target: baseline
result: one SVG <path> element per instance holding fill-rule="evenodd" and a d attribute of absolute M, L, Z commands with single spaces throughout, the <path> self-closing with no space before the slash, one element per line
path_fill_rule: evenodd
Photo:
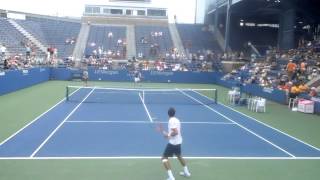
<path fill-rule="evenodd" d="M 121 159 L 125 159 L 123 160 L 130 159 L 134 159 L 138 160 L 145 159 L 155 159 L 157 160 L 161 158 L 160 156 L 117 156 L 119 157 L 113 156 L 108 156 L 102 157 L 104 156 L 96 157 L 92 157 L 88 156 L 84 157 L 75 157 L 69 156 L 71 157 L 0 157 L 0 160 L 75 160 L 80 159 L 78 160 L 85 159 L 89 159 L 93 160 L 98 159 L 116 159 L 114 160 Z M 185 159 L 193 159 L 198 160 L 196 159 L 203 160 L 217 159 L 236 160 L 320 160 L 320 157 L 209 157 L 204 157 L 186 156 Z M 174 159 L 177 157 L 173 157 Z"/>

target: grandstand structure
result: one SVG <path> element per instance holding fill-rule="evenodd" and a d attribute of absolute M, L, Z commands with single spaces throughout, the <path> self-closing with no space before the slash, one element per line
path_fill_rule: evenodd
<path fill-rule="evenodd" d="M 208 5 L 206 19 L 206 24 L 210 24 L 214 32 L 216 38 L 228 58 L 240 57 L 240 54 L 247 54 L 251 62 L 243 63 L 246 65 L 236 69 L 231 73 L 226 75 L 223 79 L 230 81 L 232 78 L 235 82 L 256 83 L 264 87 L 271 87 L 277 89 L 279 84 L 274 82 L 281 79 L 282 83 L 302 84 L 306 83 L 310 87 L 319 87 L 319 72 L 320 22 L 320 14 L 316 7 L 320 6 L 319 1 L 313 0 L 302 1 L 296 0 L 207 0 Z M 287 66 L 291 59 L 297 66 L 296 73 L 297 77 L 292 78 L 287 76 Z M 306 74 L 301 73 L 300 69 L 303 63 L 307 64 Z M 290 93 L 290 87 L 287 91 Z"/>
<path fill-rule="evenodd" d="M 315 7 L 319 7 L 319 1 L 313 0 L 302 1 L 296 0 L 207 0 L 208 5 L 206 19 L 206 24 L 212 24 L 216 34 L 222 34 L 221 38 L 219 39 L 223 45 L 225 51 L 229 49 L 235 51 L 247 49 L 251 50 L 252 48 L 248 46 L 248 41 L 256 48 L 255 52 L 264 55 L 266 50 L 270 47 L 276 47 L 283 50 L 292 49 L 298 47 L 299 40 L 303 38 L 306 40 L 312 40 L 314 32 L 319 37 L 318 27 L 319 21 L 319 13 Z"/>
<path fill-rule="evenodd" d="M 320 143 L 319 139 L 320 89 L 320 0 L 194 0 L 195 15 L 193 24 L 179 23 L 169 7 L 156 5 L 153 0 L 106 0 L 99 4 L 87 4 L 83 6 L 83 14 L 78 18 L 52 16 L 0 9 L 0 132 L 0 160 L 4 165 L 0 174 L 0 179 L 45 179 L 50 176 L 62 179 L 101 179 L 107 177 L 114 179 L 157 179 L 149 176 L 163 178 L 166 174 L 159 170 L 159 148 L 168 142 L 152 129 L 166 125 L 167 116 L 165 110 L 169 107 L 177 108 L 178 116 L 186 130 L 184 135 L 186 139 L 186 157 L 190 163 L 194 179 L 213 179 L 217 177 L 224 179 L 304 179 L 315 179 L 319 178 Z M 310 170 L 303 174 L 300 168 Z M 191 0 L 182 0 L 174 2 L 191 2 Z M 204 14 L 204 24 L 200 21 Z M 235 169 L 234 173 L 230 173 L 230 169 Z M 165 0 L 170 3 L 175 0 Z"/>
<path fill-rule="evenodd" d="M 168 9 L 165 7 L 155 7 L 151 1 L 111 1 L 104 5 L 86 5 L 81 19 L 64 18 L 11 11 L 1 10 L 1 23 L 5 25 L 6 29 L 13 33 L 7 34 L 1 31 L 0 40 L 7 48 L 8 54 L 12 55 L 17 54 L 25 54 L 26 48 L 24 44 L 16 42 L 28 42 L 35 47 L 38 55 L 46 59 L 48 48 L 54 48 L 56 57 L 62 60 L 69 59 L 80 61 L 84 58 L 95 57 L 105 57 L 123 60 L 135 58 L 147 60 L 166 59 L 191 59 L 193 53 L 209 51 L 221 52 L 221 48 L 217 43 L 213 33 L 208 29 L 206 25 L 189 25 L 169 23 L 168 18 Z M 197 38 L 189 35 L 197 33 Z"/>
<path fill-rule="evenodd" d="M 208 0 L 204 1 L 206 11 L 205 24 L 187 24 L 169 23 L 168 8 L 155 6 L 151 1 L 120 1 L 114 0 L 102 5 L 90 4 L 85 5 L 82 18 L 77 19 L 48 16 L 4 10 L 0 10 L 0 22 L 3 27 L 0 31 L 0 41 L 7 49 L 7 55 L 25 54 L 30 45 L 35 54 L 44 60 L 48 59 L 49 49 L 54 48 L 53 56 L 61 60 L 80 62 L 84 59 L 92 57 L 103 57 L 115 60 L 125 60 L 132 59 L 151 60 L 164 59 L 168 61 L 202 59 L 215 59 L 219 61 L 232 60 L 237 63 L 223 62 L 225 71 L 230 71 L 239 64 L 244 64 L 241 59 L 249 60 L 252 54 L 262 58 L 274 47 L 285 50 L 297 47 L 301 37 L 309 41 L 312 37 L 311 32 L 316 31 L 318 21 L 308 17 L 317 17 L 317 11 L 311 8 L 315 1 L 302 4 L 297 1 L 278 0 L 274 1 L 264 0 Z M 233 57 L 233 52 L 244 53 L 242 57 Z M 304 9 L 311 9 L 308 13 Z M 222 65 L 218 63 L 218 67 Z M 227 68 L 229 64 L 231 68 Z M 212 69 L 220 69 L 215 67 Z"/>

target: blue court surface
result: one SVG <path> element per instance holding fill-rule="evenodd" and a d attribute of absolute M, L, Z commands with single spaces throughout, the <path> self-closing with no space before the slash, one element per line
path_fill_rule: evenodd
<path fill-rule="evenodd" d="M 168 107 L 174 107 L 177 111 L 176 116 L 182 121 L 183 149 L 183 156 L 190 158 L 210 158 L 277 159 L 320 159 L 320 149 L 302 141 L 221 104 L 217 104 L 205 96 L 193 90 L 179 90 L 175 92 L 142 94 L 134 91 L 108 91 L 92 88 L 80 88 L 72 93 L 68 101 L 64 99 L 4 141 L 0 145 L 0 159 L 46 159 L 99 158 L 156 158 L 160 157 L 167 142 L 160 133 L 155 130 L 155 123 L 161 123 L 166 128 L 168 119 L 167 114 Z"/>

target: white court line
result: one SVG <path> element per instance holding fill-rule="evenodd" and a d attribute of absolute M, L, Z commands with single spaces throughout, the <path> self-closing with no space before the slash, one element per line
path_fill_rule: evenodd
<path fill-rule="evenodd" d="M 145 103 L 143 99 L 140 94 L 139 92 L 139 96 L 142 103 L 146 112 L 151 123 L 153 122 L 153 120 L 149 112 L 148 108 L 147 108 Z"/>
<path fill-rule="evenodd" d="M 92 157 L 86 156 L 88 157 L 0 157 L 0 160 L 76 160 L 87 159 L 96 160 L 100 159 L 115 160 L 132 160 L 153 159 L 157 159 L 157 160 L 161 158 L 160 156 L 123 156 L 115 157 L 117 156 L 107 157 Z M 194 156 L 186 156 L 185 159 L 204 160 L 210 160 L 215 159 L 220 160 L 218 159 L 225 160 L 320 160 L 320 157 L 228 157 L 218 156 L 214 157 L 214 156 L 210 157 L 210 156 L 206 157 L 202 157 L 202 156 L 198 157 Z M 172 157 L 175 158 L 177 157 Z"/>
<path fill-rule="evenodd" d="M 222 114 L 209 106 L 205 104 L 199 100 L 189 95 L 182 91 L 179 91 L 188 97 L 201 104 L 205 107 L 209 109 L 223 117 L 238 125 L 240 127 L 252 134 L 266 142 L 280 150 L 292 157 L 296 157 L 294 155 L 287 151 L 275 144 L 261 136 L 247 128 L 240 124 L 234 121 L 230 118 Z"/>
<path fill-rule="evenodd" d="M 256 119 L 255 118 L 245 114 L 239 111 L 232 108 L 221 103 L 218 103 L 221 105 L 229 109 L 247 117 L 265 126 L 274 130 L 291 138 L 312 148 L 316 150 L 320 151 L 320 149 L 314 146 L 299 139 L 284 132 L 269 125 Z M 194 92 L 208 99 L 213 100 L 208 97 L 202 94 L 195 91 Z"/>
<path fill-rule="evenodd" d="M 53 109 L 67 99 L 65 98 L 64 98 L 61 100 L 53 106 L 43 113 L 41 114 L 33 120 L 17 131 L 6 139 L 0 143 L 0 147 L 1 146 L 9 140 L 18 134 L 26 128 L 38 120 L 43 116 Z M 80 89 L 78 89 L 76 90 L 70 94 L 70 96 L 72 95 Z"/>
<path fill-rule="evenodd" d="M 120 123 L 137 124 L 150 124 L 150 122 L 148 121 L 67 121 L 64 123 Z M 233 125 L 236 123 L 230 122 L 181 122 L 181 124 L 204 124 L 221 125 Z M 155 121 L 153 122 L 162 123 L 167 123 L 169 122 L 165 122 Z"/>
<path fill-rule="evenodd" d="M 54 129 L 51 133 L 40 145 L 31 155 L 30 157 L 34 157 L 35 155 L 45 144 L 58 130 L 71 115 L 77 110 L 80 106 L 90 95 L 95 89 L 93 88 L 83 100 L 72 110 L 60 124 Z"/>

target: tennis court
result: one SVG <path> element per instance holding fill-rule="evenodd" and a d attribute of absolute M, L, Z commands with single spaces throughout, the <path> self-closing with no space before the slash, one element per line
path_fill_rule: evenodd
<path fill-rule="evenodd" d="M 184 141 L 183 145 L 184 155 L 189 158 L 202 159 L 238 159 L 320 159 L 320 150 L 313 146 L 244 114 L 230 108 L 218 102 L 219 93 L 214 89 L 141 89 L 86 87 L 79 87 L 69 86 L 66 91 L 68 98 L 62 100 L 5 140 L 0 145 L 0 159 L 75 159 L 141 158 L 159 158 L 167 141 L 155 130 L 155 124 L 160 123 L 166 127 L 167 117 L 167 109 L 174 106 L 177 111 L 177 117 L 182 121 Z"/>

